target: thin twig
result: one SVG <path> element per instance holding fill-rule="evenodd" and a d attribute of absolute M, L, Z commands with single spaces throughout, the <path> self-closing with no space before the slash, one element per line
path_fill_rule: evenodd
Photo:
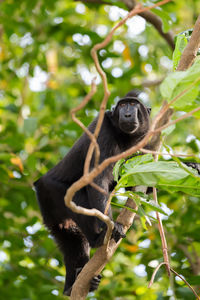
<path fill-rule="evenodd" d="M 164 262 L 163 262 L 159 264 L 154 271 L 152 275 L 151 279 L 149 283 L 148 288 L 150 288 L 154 282 L 155 278 L 156 275 L 158 271 L 162 265 L 166 265 L 168 266 L 170 271 L 180 278 L 192 291 L 194 295 L 195 295 L 198 300 L 200 300 L 200 298 L 196 292 L 192 287 L 183 277 L 170 267 L 168 263 Z"/>
<path fill-rule="evenodd" d="M 168 127 L 175 124 L 180 121 L 185 119 L 197 112 L 200 111 L 200 107 L 198 107 L 193 110 L 185 114 L 177 119 L 167 123 L 167 124 L 164 125 L 158 128 L 153 131 L 155 133 L 159 132 Z"/>
<path fill-rule="evenodd" d="M 95 168 L 98 164 L 98 161 L 97 160 L 100 155 L 100 151 L 99 146 L 95 137 L 94 136 L 88 129 L 80 120 L 76 118 L 76 117 L 72 112 L 71 116 L 73 121 L 78 125 L 79 125 L 79 127 L 83 129 L 83 131 L 87 134 L 90 139 L 92 144 L 94 145 L 95 151 Z M 84 174 L 86 174 L 86 171 L 84 171 Z"/>
<path fill-rule="evenodd" d="M 159 264 L 156 268 L 153 273 L 150 281 L 148 285 L 148 288 L 150 288 L 154 282 L 155 278 L 156 275 L 158 271 L 162 265 L 166 265 L 168 263 L 165 262 L 163 262 Z"/>
<path fill-rule="evenodd" d="M 96 167 L 98 163 L 98 159 L 100 155 L 100 150 L 97 141 L 95 137 L 81 121 L 76 117 L 75 113 L 85 107 L 92 97 L 96 92 L 96 85 L 95 83 L 96 77 L 94 77 L 91 84 L 91 90 L 85 97 L 81 103 L 76 107 L 71 110 L 71 116 L 73 121 L 79 125 L 88 136 L 90 139 L 93 146 L 94 144 L 95 152 L 95 167 Z"/>
<path fill-rule="evenodd" d="M 102 188 L 95 183 L 93 182 L 91 182 L 90 185 L 98 191 L 103 194 L 107 196 L 108 196 L 108 193 Z"/>
<path fill-rule="evenodd" d="M 144 18 L 147 22 L 151 23 L 159 33 L 167 42 L 172 49 L 173 51 L 175 47 L 174 38 L 172 32 L 169 31 L 165 33 L 163 30 L 163 26 L 161 18 L 157 16 L 157 15 L 150 11 L 145 11 L 147 12 L 143 12 L 139 13 L 140 16 Z M 138 1 L 132 0 L 122 0 L 129 10 L 131 10 L 136 6 L 137 2 Z"/>
<path fill-rule="evenodd" d="M 96 92 L 96 86 L 95 82 L 96 78 L 95 76 L 92 80 L 91 84 L 91 88 L 90 92 L 86 95 L 81 103 L 76 107 L 71 110 L 71 114 L 74 114 L 85 107 L 92 97 Z"/>
<path fill-rule="evenodd" d="M 182 96 L 188 92 L 199 80 L 200 82 L 200 77 L 199 77 L 193 81 L 186 89 L 181 92 L 168 103 L 168 107 L 169 107 L 174 103 Z"/>
<path fill-rule="evenodd" d="M 161 239 L 162 247 L 162 249 L 164 261 L 166 264 L 166 269 L 169 277 L 170 275 L 170 266 L 169 262 L 168 249 L 165 235 L 163 226 L 162 221 L 160 217 L 160 213 L 156 211 L 156 215 L 158 222 L 158 227 Z M 153 189 L 153 197 L 156 204 L 158 204 L 157 195 L 157 190 L 154 186 Z M 154 157 L 155 162 L 159 161 L 158 160 L 158 155 L 157 153 Z M 161 143 L 159 147 L 160 149 L 161 145 Z"/>
<path fill-rule="evenodd" d="M 106 204 L 106 205 L 104 213 L 106 216 L 108 213 L 108 212 L 110 205 L 112 199 L 115 194 L 115 188 L 110 194 L 110 195 Z"/>
<path fill-rule="evenodd" d="M 161 110 L 157 115 L 155 119 L 154 125 L 155 124 L 160 120 L 158 119 L 161 119 L 164 113 L 168 111 L 166 110 L 169 110 L 171 105 L 175 103 L 178 99 L 184 95 L 199 81 L 200 81 L 200 77 L 199 77 L 191 84 L 190 85 L 190 86 L 185 89 L 172 99 L 169 103 L 165 102 L 165 104 L 161 109 Z M 171 125 L 165 124 L 164 126 L 163 124 L 163 127 L 161 127 L 156 130 L 160 132 L 160 128 L 162 128 L 161 130 Z M 156 127 L 152 127 L 153 130 Z M 163 112 L 162 113 L 162 114 L 159 113 Z M 165 126 L 167 126 L 165 127 L 164 127 Z"/>
<path fill-rule="evenodd" d="M 172 272 L 182 280 L 192 291 L 198 300 L 200 300 L 200 298 L 196 292 L 188 282 L 179 274 L 174 270 L 171 268 L 170 269 L 171 273 Z"/>

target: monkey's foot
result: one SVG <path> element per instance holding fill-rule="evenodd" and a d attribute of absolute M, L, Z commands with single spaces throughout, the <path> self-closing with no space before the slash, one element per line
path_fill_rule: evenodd
<path fill-rule="evenodd" d="M 90 291 L 89 289 L 90 292 L 95 290 L 99 288 L 98 287 L 100 283 L 102 276 L 101 274 L 98 275 L 92 278 L 92 280 L 90 282 Z"/>
<path fill-rule="evenodd" d="M 90 287 L 89 292 L 96 291 L 94 290 L 98 289 L 98 287 L 100 283 L 102 277 L 103 276 L 99 274 L 99 275 L 96 276 L 92 278 L 92 280 L 90 282 Z M 67 296 L 70 296 L 71 294 L 72 288 L 73 286 L 70 287 L 64 290 L 63 294 Z M 76 271 L 76 279 L 78 275 L 81 272 L 82 268 L 77 268 Z"/>

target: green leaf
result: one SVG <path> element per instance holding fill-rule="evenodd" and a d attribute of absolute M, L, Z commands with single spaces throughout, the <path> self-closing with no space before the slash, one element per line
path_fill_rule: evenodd
<path fill-rule="evenodd" d="M 118 189 L 121 187 L 127 187 L 140 185 L 149 186 L 154 186 L 160 189 L 166 190 L 170 192 L 177 191 L 181 191 L 192 195 L 196 195 L 196 196 L 200 195 L 200 181 L 196 171 L 189 167 L 189 171 L 195 174 L 192 176 L 187 172 L 178 166 L 178 163 L 172 162 L 158 161 L 160 162 L 153 162 L 147 163 L 143 165 L 135 165 L 137 166 L 132 165 L 132 168 L 126 168 L 126 172 L 121 178 L 118 183 L 116 187 Z"/>
<path fill-rule="evenodd" d="M 173 53 L 173 70 L 175 70 L 177 68 L 178 64 L 179 61 L 183 51 L 186 46 L 188 42 L 188 41 L 184 34 L 179 34 L 177 37 L 176 42 L 175 49 Z"/>
<path fill-rule="evenodd" d="M 143 198 L 143 195 L 139 196 L 138 193 L 136 193 L 132 191 L 127 191 L 123 193 L 118 194 L 121 196 L 126 196 L 132 199 L 136 202 L 137 206 L 143 205 L 150 208 L 155 211 L 157 211 L 165 215 L 167 215 L 165 211 L 161 208 L 161 206 L 154 201 L 149 195 L 144 195 L 147 197 Z"/>
<path fill-rule="evenodd" d="M 149 162 L 149 161 L 153 161 L 153 158 L 151 154 L 149 154 L 143 155 L 139 154 L 126 160 L 124 159 L 119 160 L 115 165 L 113 171 L 114 180 L 117 181 L 118 181 L 120 176 L 124 173 L 126 172 L 126 167 L 131 168 L 132 163 L 134 166 L 137 165 Z"/>
<path fill-rule="evenodd" d="M 148 207 L 155 211 L 159 212 L 167 216 L 169 215 L 162 209 L 162 207 L 153 200 L 150 200 L 148 201 L 144 199 L 140 199 L 140 200 L 143 205 Z"/>
<path fill-rule="evenodd" d="M 139 166 L 139 165 L 148 163 L 153 161 L 153 157 L 152 154 L 144 154 L 146 155 L 141 155 L 135 156 L 127 160 L 124 164 L 122 168 L 122 173 L 126 172 L 134 167 Z"/>
<path fill-rule="evenodd" d="M 186 110 L 190 109 L 191 110 L 195 108 L 194 105 L 194 100 L 197 98 L 199 91 L 198 83 L 196 86 L 191 87 L 191 82 L 185 82 L 185 83 L 184 87 L 182 84 L 179 86 L 177 86 L 176 92 L 173 98 L 178 95 L 184 90 L 188 88 L 190 89 L 182 96 L 172 105 L 174 109 L 179 110 Z"/>
<path fill-rule="evenodd" d="M 168 75 L 161 84 L 160 86 L 160 90 L 163 98 L 169 101 L 172 100 L 174 91 L 178 84 L 184 79 L 186 75 L 185 72 L 176 72 Z"/>
<path fill-rule="evenodd" d="M 125 159 L 122 159 L 118 161 L 115 165 L 113 169 L 113 174 L 115 182 L 116 181 L 118 181 L 119 177 L 120 169 L 122 164 L 124 163 Z"/>
<path fill-rule="evenodd" d="M 180 110 L 191 109 L 195 108 L 195 100 L 197 97 L 199 92 L 200 70 L 200 58 L 198 58 L 192 66 L 186 71 L 176 72 L 171 74 L 167 76 L 160 86 L 160 90 L 163 97 L 164 98 L 169 102 L 176 97 L 178 97 L 178 98 L 172 105 L 175 109 Z M 182 95 L 180 94 L 183 93 Z"/>
<path fill-rule="evenodd" d="M 125 208 L 131 211 L 132 212 L 137 213 L 137 210 L 135 210 L 129 207 L 122 204 L 116 203 L 111 201 L 111 204 L 114 206 L 122 208 Z"/>

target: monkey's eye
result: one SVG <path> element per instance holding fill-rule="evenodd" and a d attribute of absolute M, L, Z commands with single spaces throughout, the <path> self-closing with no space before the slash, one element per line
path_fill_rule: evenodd
<path fill-rule="evenodd" d="M 120 106 L 123 107 L 127 104 L 125 103 L 121 103 Z"/>
<path fill-rule="evenodd" d="M 134 106 L 136 104 L 134 102 L 130 102 L 130 105 Z"/>

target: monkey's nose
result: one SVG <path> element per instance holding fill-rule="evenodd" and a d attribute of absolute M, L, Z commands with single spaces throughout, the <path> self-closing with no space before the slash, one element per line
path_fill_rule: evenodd
<path fill-rule="evenodd" d="M 125 116 L 126 118 L 130 118 L 131 116 L 131 114 L 130 113 L 126 113 Z"/>

